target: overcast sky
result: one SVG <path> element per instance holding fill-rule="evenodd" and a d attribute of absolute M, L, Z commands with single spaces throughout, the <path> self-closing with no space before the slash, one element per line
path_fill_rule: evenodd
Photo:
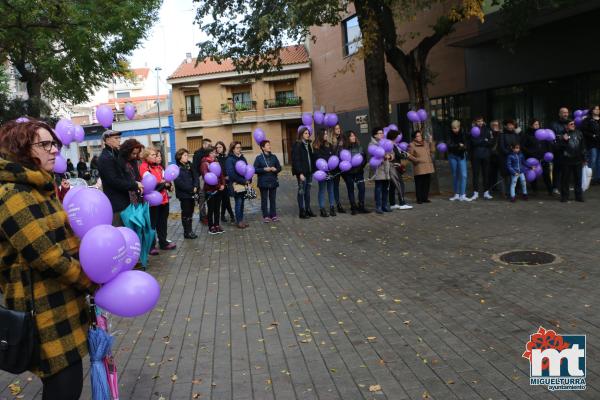
<path fill-rule="evenodd" d="M 197 54 L 196 43 L 206 38 L 200 31 L 197 25 L 193 23 L 195 16 L 195 6 L 191 0 L 164 0 L 158 19 L 147 38 L 140 48 L 136 50 L 130 58 L 131 66 L 135 68 L 146 67 L 152 69 L 152 78 L 157 79 L 153 71 L 156 66 L 163 68 L 160 73 L 161 85 L 161 93 L 165 93 L 169 89 L 165 79 L 173 73 L 178 66 L 185 58 L 186 52 L 191 52 L 194 58 Z"/>

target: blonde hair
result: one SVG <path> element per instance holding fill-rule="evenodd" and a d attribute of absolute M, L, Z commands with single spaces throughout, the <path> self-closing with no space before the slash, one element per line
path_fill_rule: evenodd
<path fill-rule="evenodd" d="M 145 161 L 146 161 L 147 157 L 152 153 L 156 153 L 158 154 L 159 152 L 157 148 L 153 146 L 149 146 L 144 148 L 141 154 L 141 159 Z"/>
<path fill-rule="evenodd" d="M 461 125 L 460 121 L 457 120 L 453 120 L 451 124 L 451 128 L 460 128 Z"/>

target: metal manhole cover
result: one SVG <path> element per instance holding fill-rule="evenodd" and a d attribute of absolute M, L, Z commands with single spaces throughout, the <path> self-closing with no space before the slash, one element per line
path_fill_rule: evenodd
<path fill-rule="evenodd" d="M 551 264 L 559 261 L 559 258 L 551 253 L 539 251 L 519 250 L 515 251 L 510 251 L 496 255 L 498 261 L 508 264 L 515 265 L 531 266 Z"/>

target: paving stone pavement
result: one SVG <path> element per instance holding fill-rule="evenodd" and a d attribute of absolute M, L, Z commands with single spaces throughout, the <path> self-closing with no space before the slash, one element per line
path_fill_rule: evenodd
<path fill-rule="evenodd" d="M 350 399 L 600 399 L 598 343 L 600 339 L 598 249 L 600 226 L 597 211 L 600 204 L 600 190 L 595 186 L 587 194 L 587 202 L 562 204 L 543 195 L 513 204 L 499 200 L 452 204 L 445 196 L 433 197 L 432 203 L 380 216 L 375 214 L 304 220 L 297 219 L 293 183 L 289 177 L 283 179 L 278 195 L 281 223 L 261 224 L 256 199 L 247 218 L 251 226 L 244 231 L 225 224 L 226 234 L 208 237 L 205 226 L 198 226 L 199 240 L 183 240 L 180 224 L 175 216 L 170 222 L 170 237 L 177 241 L 178 249 L 153 258 L 149 271 L 161 282 L 162 295 L 155 310 L 136 319 L 113 319 L 122 399 Z M 582 392 L 551 392 L 540 386 L 530 386 L 528 361 L 521 357 L 526 343 L 539 326 L 556 329 L 560 333 L 587 334 L 587 390 Z M 492 260 L 492 254 L 514 249 L 544 250 L 559 255 L 563 261 L 552 265 L 528 267 L 502 265 Z M 15 399 L 7 385 L 17 382 L 23 399 L 41 399 L 39 380 L 28 373 L 18 377 L 0 373 L 0 399 Z M 83 399 L 91 398 L 86 358 L 86 378 Z M 371 204 L 373 196 L 371 186 L 367 194 Z"/>

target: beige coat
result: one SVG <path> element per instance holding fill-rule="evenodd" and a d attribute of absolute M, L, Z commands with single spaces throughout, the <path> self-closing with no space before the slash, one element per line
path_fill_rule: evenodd
<path fill-rule="evenodd" d="M 435 150 L 435 146 L 433 142 L 428 142 L 424 141 L 420 143 L 414 141 L 410 143 L 409 158 L 412 162 L 414 166 L 414 176 L 421 175 L 430 174 L 434 173 L 434 169 L 433 160 L 431 155 Z"/>

